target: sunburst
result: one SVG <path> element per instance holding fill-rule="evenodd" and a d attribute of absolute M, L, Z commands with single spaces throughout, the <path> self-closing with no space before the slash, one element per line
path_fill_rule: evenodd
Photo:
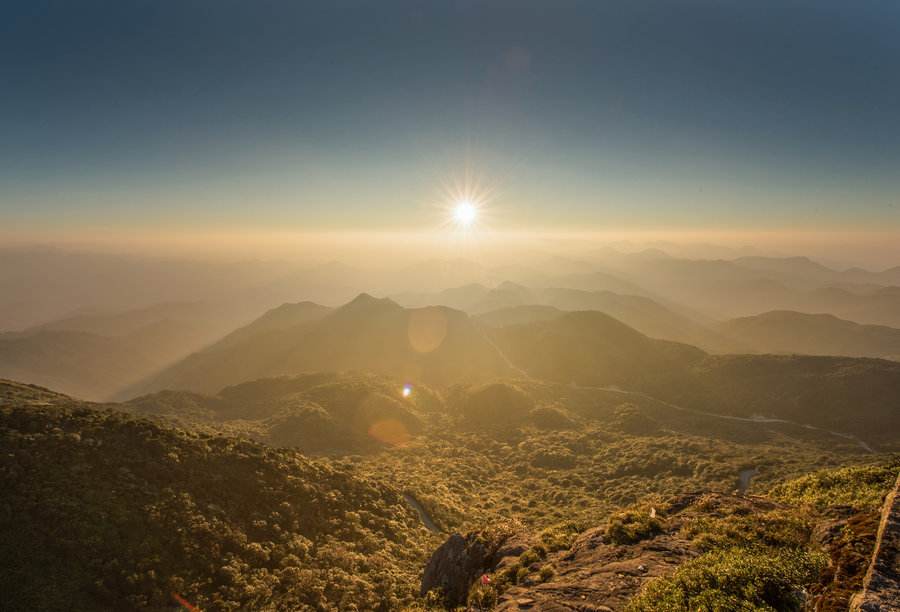
<path fill-rule="evenodd" d="M 486 188 L 467 175 L 465 180 L 444 186 L 440 207 L 444 214 L 443 226 L 451 228 L 454 233 L 464 236 L 470 236 L 485 229 L 490 212 L 490 203 L 492 199 L 492 190 Z"/>

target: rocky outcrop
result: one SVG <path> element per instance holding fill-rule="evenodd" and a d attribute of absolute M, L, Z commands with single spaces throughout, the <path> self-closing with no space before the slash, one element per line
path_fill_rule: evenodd
<path fill-rule="evenodd" d="M 529 542 L 517 531 L 492 534 L 486 531 L 454 535 L 436 551 L 427 565 L 422 585 L 422 594 L 439 588 L 448 607 L 476 603 L 477 609 L 490 609 L 496 612 L 608 612 L 625 609 L 652 579 L 668 576 L 706 551 L 724 550 L 732 542 L 746 547 L 773 538 L 773 552 L 807 546 L 824 552 L 831 559 L 816 581 L 816 570 L 802 587 L 793 586 L 789 598 L 769 601 L 763 593 L 757 596 L 778 608 L 789 599 L 809 610 L 847 610 L 852 594 L 862 588 L 865 574 L 865 592 L 858 597 L 852 609 L 863 612 L 900 610 L 900 498 L 896 490 L 887 498 L 883 515 L 870 507 L 830 506 L 810 515 L 808 508 L 798 508 L 761 496 L 712 493 L 685 494 L 612 514 L 607 525 L 582 531 L 566 549 L 544 544 L 544 535 Z M 472 588 L 482 574 L 491 574 L 490 586 Z M 876 543 L 876 529 L 879 537 L 874 561 L 867 574 L 869 555 Z"/>
<path fill-rule="evenodd" d="M 854 598 L 850 609 L 854 612 L 883 612 L 900 610 L 900 474 L 894 488 L 885 500 L 874 553 L 863 583 L 863 591 Z"/>
<path fill-rule="evenodd" d="M 500 597 L 494 612 L 609 612 L 623 609 L 650 579 L 671 574 L 684 562 L 700 554 L 680 532 L 686 522 L 713 512 L 720 506 L 746 513 L 766 512 L 777 505 L 759 498 L 712 494 L 707 495 L 685 495 L 668 501 L 668 513 L 661 530 L 633 543 L 621 544 L 614 542 L 605 527 L 596 527 L 583 532 L 569 549 L 551 555 L 527 568 L 529 575 L 519 585 L 510 587 Z M 540 568 L 548 565 L 555 568 L 554 575 L 543 582 L 538 577 Z"/>
<path fill-rule="evenodd" d="M 469 533 L 464 536 L 458 533 L 451 535 L 432 555 L 426 566 L 422 579 L 420 591 L 423 597 L 431 591 L 438 591 L 447 607 L 465 605 L 471 585 L 482 575 L 491 572 L 509 558 L 516 558 L 529 548 L 531 543 L 527 536 L 519 535 L 516 525 L 504 525 L 502 526 Z"/>

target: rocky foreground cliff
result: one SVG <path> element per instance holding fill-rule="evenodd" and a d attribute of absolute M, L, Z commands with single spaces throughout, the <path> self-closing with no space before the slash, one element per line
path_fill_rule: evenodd
<path fill-rule="evenodd" d="M 503 611 L 586 612 L 680 610 L 847 610 L 853 597 L 865 587 L 865 595 L 856 597 L 856 610 L 897 610 L 897 519 L 890 511 L 881 522 L 880 503 L 896 478 L 897 461 L 885 465 L 833 470 L 776 486 L 766 497 L 697 492 L 666 499 L 653 498 L 610 517 L 606 524 L 578 532 L 566 525 L 534 534 L 516 524 L 497 525 L 464 535 L 454 534 L 433 554 L 424 571 L 421 591 L 427 602 L 437 607 Z M 880 560 L 869 568 L 877 537 Z M 893 496 L 888 496 L 890 507 L 898 505 Z"/>
<path fill-rule="evenodd" d="M 863 590 L 852 600 L 851 611 L 872 612 L 890 609 L 900 608 L 900 476 L 899 474 L 894 488 L 887 497 L 883 506 L 874 553 L 864 580 Z"/>

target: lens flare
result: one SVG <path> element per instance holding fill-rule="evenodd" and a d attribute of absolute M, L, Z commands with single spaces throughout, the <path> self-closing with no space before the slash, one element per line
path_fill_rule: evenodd
<path fill-rule="evenodd" d="M 448 329 L 448 321 L 443 309 L 435 307 L 429 307 L 411 310 L 408 321 L 408 337 L 411 348 L 418 353 L 431 353 L 440 347 L 446 338 Z"/>
<path fill-rule="evenodd" d="M 412 436 L 409 432 L 408 428 L 400 421 L 396 419 L 384 419 L 375 422 L 368 428 L 368 435 L 375 440 L 383 444 L 390 446 L 403 446 L 408 443 Z"/>
<path fill-rule="evenodd" d="M 401 391 L 403 398 L 407 398 L 411 396 L 413 390 L 411 385 L 407 383 L 403 385 L 402 392 Z"/>

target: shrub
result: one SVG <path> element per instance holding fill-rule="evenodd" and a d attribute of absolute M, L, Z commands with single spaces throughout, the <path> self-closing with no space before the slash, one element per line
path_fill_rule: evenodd
<path fill-rule="evenodd" d="M 814 583 L 827 564 L 826 557 L 820 553 L 812 553 L 801 549 L 781 550 L 766 548 L 733 548 L 707 553 L 684 564 L 671 576 L 653 580 L 627 605 L 628 612 L 679 611 L 713 610 L 730 611 L 777 610 L 785 611 L 802 609 L 804 588 Z"/>
<path fill-rule="evenodd" d="M 546 528 L 539 535 L 541 541 L 549 552 L 554 552 L 570 548 L 577 536 L 583 529 L 575 522 L 569 521 Z"/>
<path fill-rule="evenodd" d="M 444 609 L 444 594 L 441 588 L 436 588 L 428 591 L 423 598 L 423 603 L 426 609 Z"/>
<path fill-rule="evenodd" d="M 497 604 L 498 596 L 497 592 L 493 585 L 489 584 L 485 585 L 478 582 L 470 589 L 467 601 L 468 607 L 480 610 L 488 610 L 492 608 Z"/>
<path fill-rule="evenodd" d="M 520 583 L 528 576 L 529 572 L 527 567 L 520 567 L 516 574 L 516 584 Z"/>
<path fill-rule="evenodd" d="M 757 515 L 743 515 L 733 514 L 723 517 L 706 517 L 694 520 L 686 524 L 681 531 L 684 536 L 694 540 L 694 544 L 703 550 L 741 546 L 757 545 L 798 547 L 804 545 L 808 540 L 811 528 L 807 520 L 790 511 L 775 510 Z"/>
<path fill-rule="evenodd" d="M 520 565 L 526 568 L 539 561 L 540 559 L 538 552 L 533 549 L 529 549 L 520 555 L 519 560 Z"/>
<path fill-rule="evenodd" d="M 606 530 L 606 536 L 612 542 L 618 544 L 632 544 L 650 538 L 663 531 L 663 523 L 661 519 L 644 510 L 631 509 L 615 513 L 608 522 Z"/>
<path fill-rule="evenodd" d="M 552 578 L 555 574 L 555 571 L 552 565 L 546 565 L 541 568 L 539 574 L 541 582 L 546 582 Z"/>
<path fill-rule="evenodd" d="M 848 505 L 858 509 L 873 509 L 879 507 L 885 494 L 895 482 L 900 466 L 900 458 L 896 458 L 882 465 L 849 467 L 818 472 L 775 486 L 770 492 L 771 496 L 782 501 L 795 504 L 806 504 L 821 508 L 833 505 Z"/>

